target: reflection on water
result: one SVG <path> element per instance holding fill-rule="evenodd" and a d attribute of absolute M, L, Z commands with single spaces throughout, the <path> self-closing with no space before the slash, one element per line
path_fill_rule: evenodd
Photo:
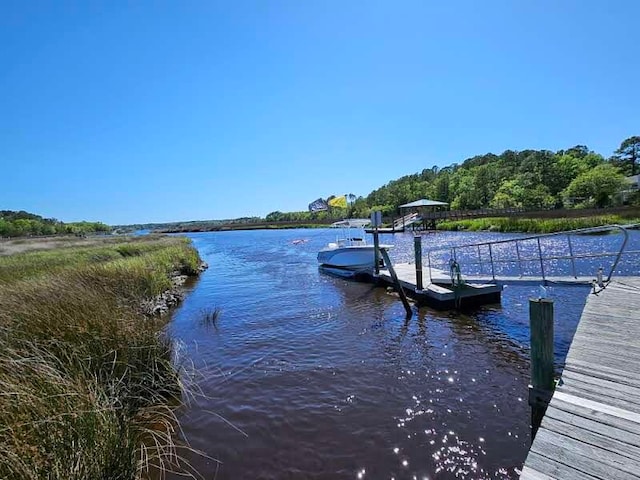
<path fill-rule="evenodd" d="M 191 446 L 222 462 L 216 477 L 220 479 L 447 478 L 516 478 L 529 446 L 529 410 L 527 405 L 528 359 L 528 296 L 537 295 L 537 287 L 506 287 L 501 304 L 470 312 L 438 312 L 424 308 L 407 323 L 401 303 L 384 290 L 319 274 L 315 257 L 318 250 L 334 237 L 327 229 L 193 234 L 194 243 L 210 266 L 175 315 L 169 331 L 183 345 L 181 356 L 196 366 L 201 393 L 182 414 L 182 426 Z M 556 303 L 556 348 L 558 365 L 562 362 L 589 289 L 574 287 L 548 288 Z M 499 237 L 495 234 L 442 233 L 428 237 L 433 244 L 459 243 Z M 398 261 L 409 261 L 413 237 L 395 234 L 393 257 Z M 216 329 L 201 326 L 198 318 L 203 309 L 217 306 L 222 310 Z M 194 454 L 187 458 L 208 478 L 213 478 L 217 462 Z M 307 239 L 307 243 L 291 244 L 294 239 Z"/>

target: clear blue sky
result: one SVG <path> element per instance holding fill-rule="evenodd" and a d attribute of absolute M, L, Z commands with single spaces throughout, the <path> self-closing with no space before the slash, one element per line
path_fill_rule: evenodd
<path fill-rule="evenodd" d="M 236 217 L 305 209 L 314 198 L 343 193 L 365 194 L 392 179 L 436 165 L 444 166 L 477 154 L 527 148 L 561 149 L 582 143 L 607 156 L 628 136 L 640 134 L 639 1 L 572 0 L 434 1 L 278 0 L 241 1 L 3 1 L 0 7 L 0 209 L 22 209 L 64 220 L 102 220 L 110 224 Z"/>

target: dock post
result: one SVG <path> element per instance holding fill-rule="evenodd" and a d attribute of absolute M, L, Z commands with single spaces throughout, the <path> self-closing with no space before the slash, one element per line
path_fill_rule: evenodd
<path fill-rule="evenodd" d="M 371 218 L 374 229 L 373 228 L 374 251 L 374 276 L 378 277 L 380 270 L 380 258 L 379 237 L 378 228 L 381 223 L 382 214 L 378 211 L 371 213 Z"/>
<path fill-rule="evenodd" d="M 386 249 L 380 249 L 380 253 L 384 259 L 386 265 L 393 282 L 396 290 L 399 295 L 405 309 L 407 319 L 412 316 L 412 311 L 411 306 L 408 300 L 401 284 L 394 269 Z"/>
<path fill-rule="evenodd" d="M 379 244 L 379 240 L 378 227 L 374 227 L 373 235 L 374 243 L 374 263 L 375 261 L 374 270 L 375 276 L 378 276 L 380 272 L 380 261 Z"/>
<path fill-rule="evenodd" d="M 421 239 L 423 238 L 419 235 L 414 236 L 414 250 L 415 258 L 416 280 L 416 290 L 419 291 L 423 290 L 423 282 L 422 259 L 422 244 Z"/>
<path fill-rule="evenodd" d="M 531 384 L 529 388 L 529 403 L 531 410 L 532 441 L 533 441 L 552 396 L 554 388 L 554 350 L 553 346 L 554 336 L 554 305 L 553 300 L 541 298 L 535 299 L 531 298 L 529 302 L 531 355 Z"/>

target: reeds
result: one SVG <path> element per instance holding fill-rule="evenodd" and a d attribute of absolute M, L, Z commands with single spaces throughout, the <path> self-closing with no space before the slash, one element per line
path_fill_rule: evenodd
<path fill-rule="evenodd" d="M 549 233 L 614 224 L 636 223 L 639 219 L 629 219 L 614 215 L 604 215 L 600 216 L 569 218 L 552 218 L 548 219 L 507 217 L 485 218 L 441 222 L 436 226 L 440 230 L 490 231 L 508 233 L 514 232 L 531 233 Z"/>
<path fill-rule="evenodd" d="M 215 308 L 207 309 L 202 310 L 200 318 L 200 325 L 207 327 L 213 327 L 217 328 L 217 323 L 221 312 L 219 308 Z"/>
<path fill-rule="evenodd" d="M 162 320 L 143 317 L 139 313 L 139 303 L 171 287 L 170 275 L 174 272 L 192 274 L 197 271 L 199 260 L 197 253 L 183 238 L 162 238 L 81 249 L 66 249 L 0 258 L 0 479 L 133 479 L 146 477 L 151 470 L 177 463 L 173 438 L 177 425 L 174 412 L 182 402 L 183 394 L 180 376 L 172 360 L 172 344 L 162 333 Z"/>

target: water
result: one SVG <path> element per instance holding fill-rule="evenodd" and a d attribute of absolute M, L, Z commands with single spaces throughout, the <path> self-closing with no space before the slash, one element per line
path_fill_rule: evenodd
<path fill-rule="evenodd" d="M 206 455 L 185 454 L 189 461 L 207 478 L 229 479 L 450 478 L 516 478 L 529 447 L 528 368 L 528 296 L 538 296 L 538 287 L 507 286 L 501 303 L 466 313 L 440 312 L 424 308 L 407 323 L 401 302 L 384 290 L 319 274 L 316 263 L 316 252 L 335 236 L 330 230 L 282 230 L 192 234 L 191 238 L 210 268 L 195 284 L 170 325 L 170 333 L 179 345 L 178 361 L 197 372 L 193 380 L 201 392 L 180 415 L 184 434 L 190 445 Z M 549 296 L 556 300 L 556 361 L 561 367 L 589 290 L 585 287 L 549 287 Z M 508 238 L 498 234 L 440 233 L 424 237 L 424 247 Z M 411 234 L 384 237 L 396 246 L 391 257 L 398 261 L 409 261 L 414 248 Z M 201 325 L 202 311 L 216 307 L 222 310 L 216 327 Z M 593 248 L 611 243 L 611 235 L 585 238 Z M 637 257 L 621 262 L 622 273 L 638 269 Z M 632 247 L 639 248 L 640 236 L 633 232 Z M 304 239 L 308 242 L 294 246 L 295 239 Z"/>

